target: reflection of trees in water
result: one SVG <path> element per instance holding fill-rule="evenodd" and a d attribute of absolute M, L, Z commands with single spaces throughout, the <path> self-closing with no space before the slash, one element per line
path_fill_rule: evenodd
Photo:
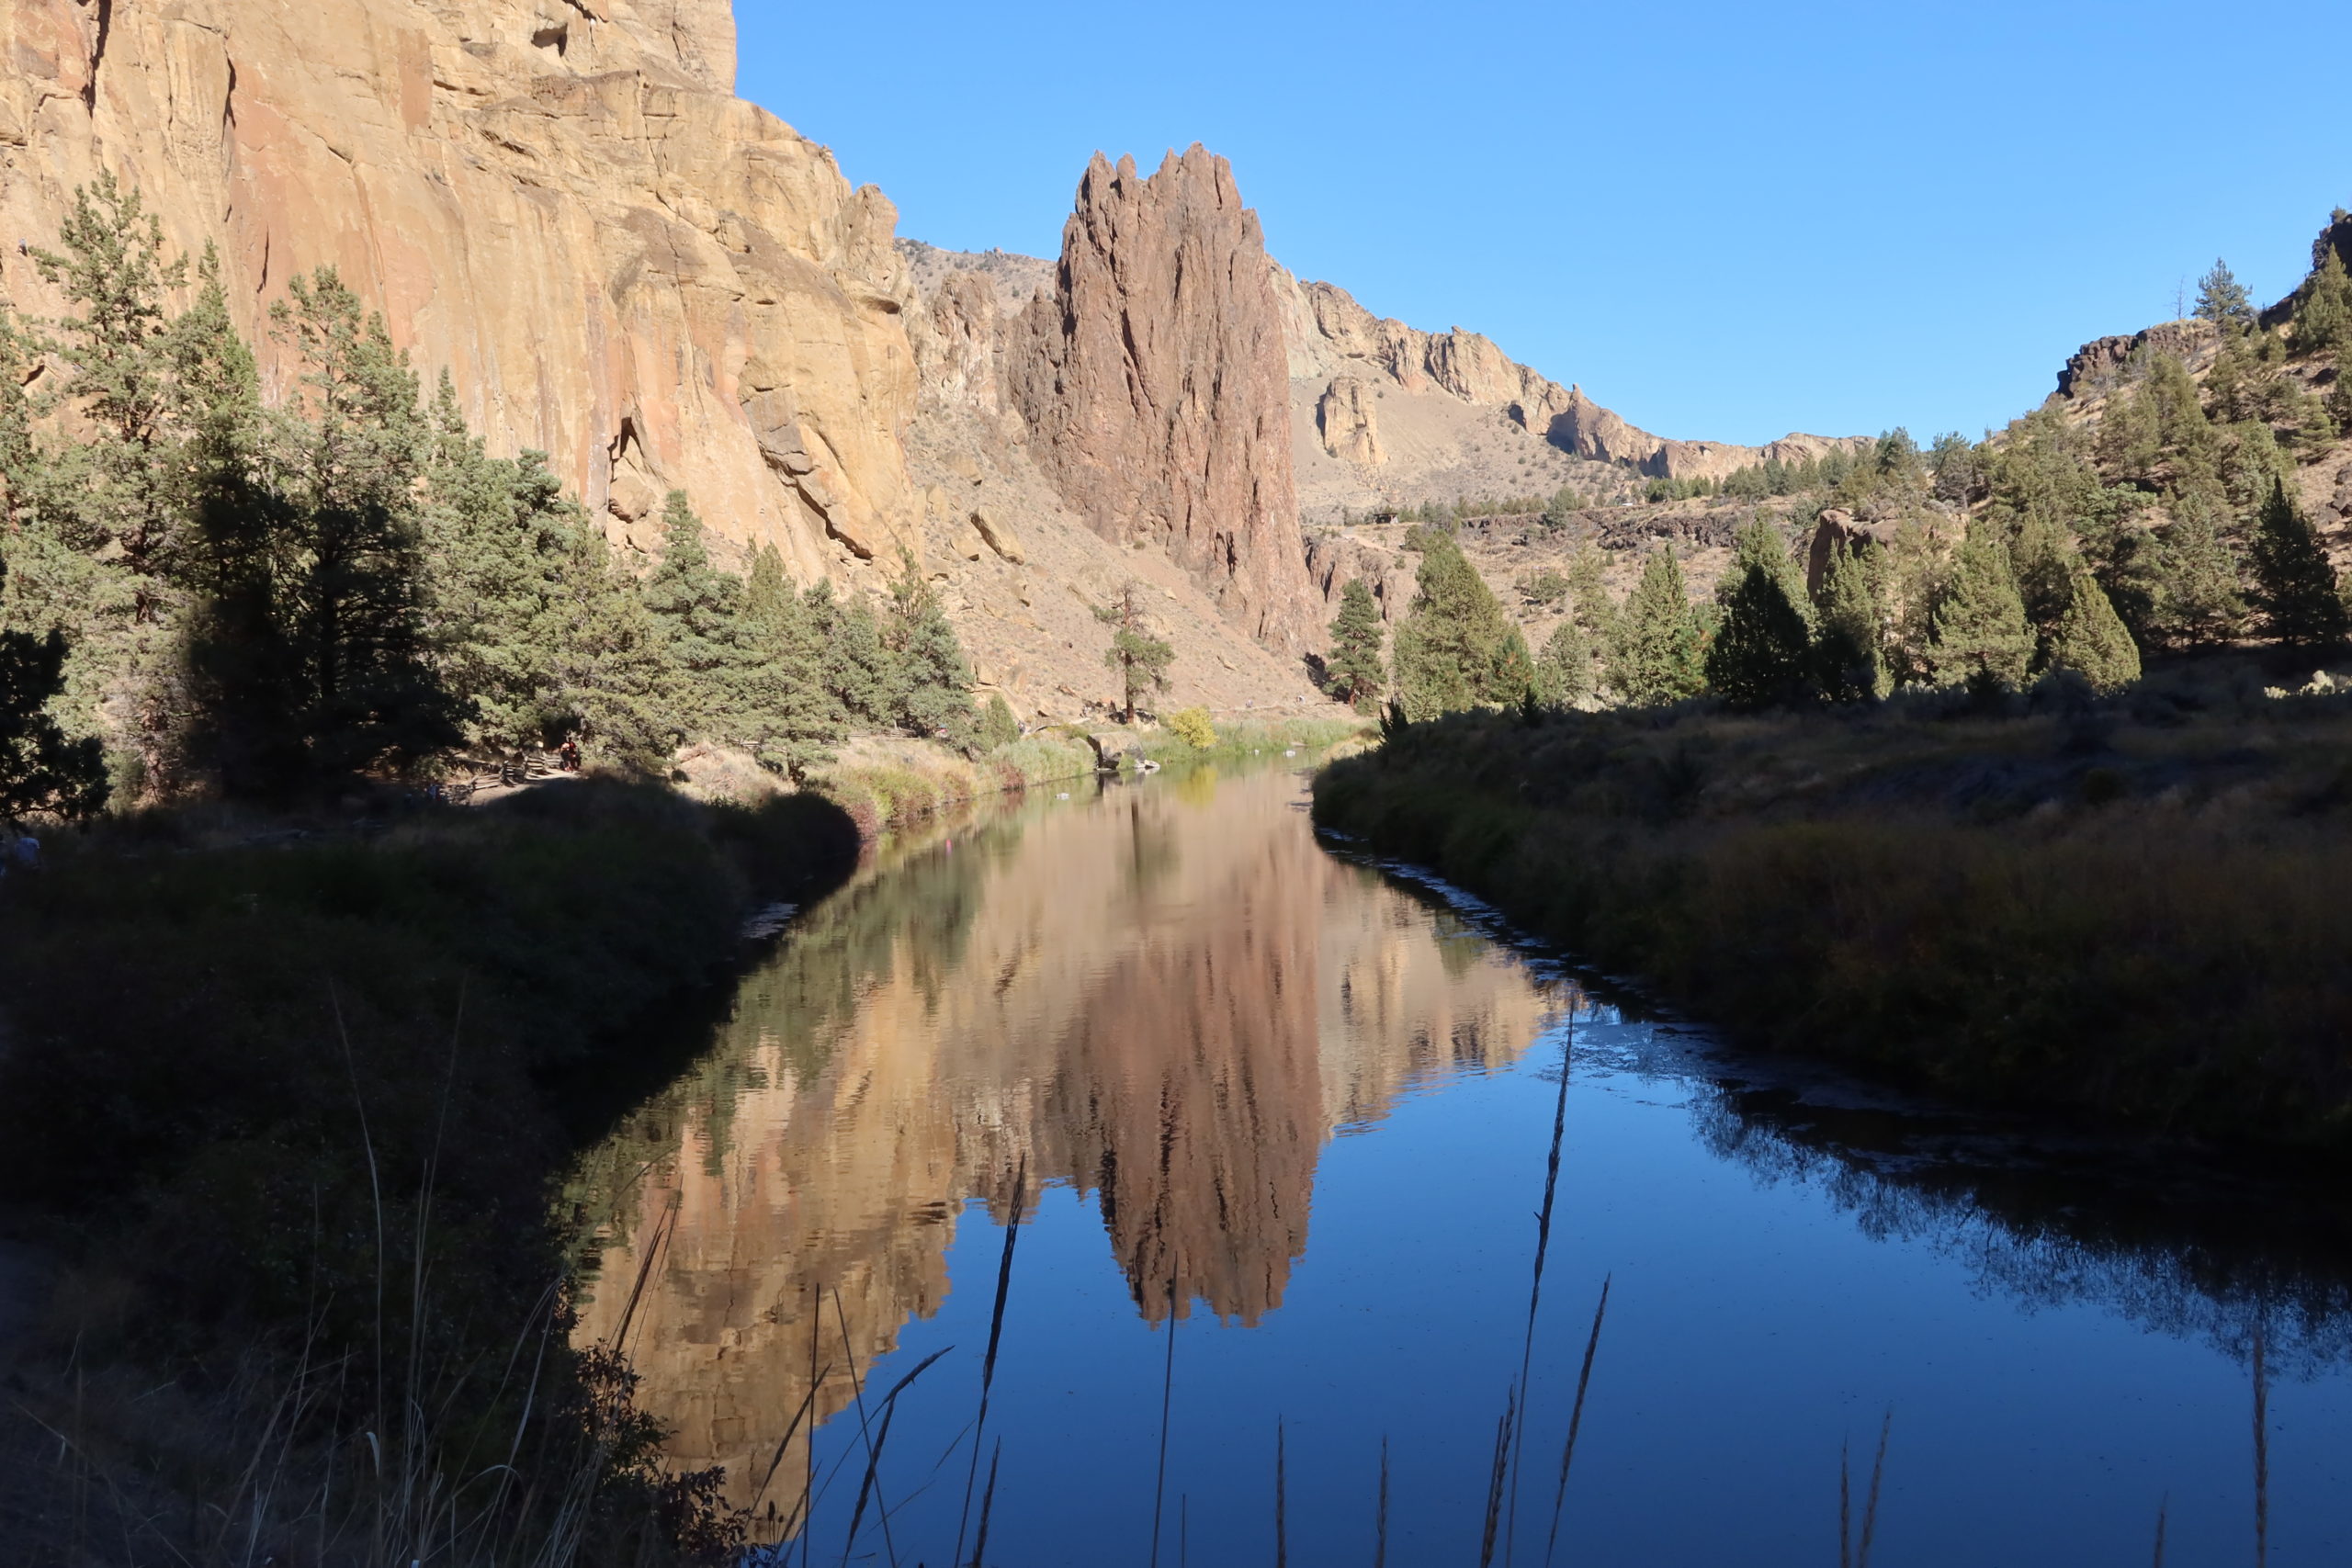
<path fill-rule="evenodd" d="M 2255 1323 L 2264 1324 L 2267 1360 L 2278 1374 L 2305 1377 L 2352 1361 L 2352 1264 L 2344 1222 L 2332 1206 L 2285 1189 L 2269 1192 L 2223 1177 L 2141 1170 L 2094 1155 L 2061 1165 L 1981 1137 L 1939 1150 L 1914 1116 L 1791 1105 L 1786 1095 L 1701 1080 L 1691 1111 L 1702 1144 L 1765 1182 L 1807 1186 L 1855 1218 L 1866 1235 L 1926 1247 L 1970 1266 L 1981 1292 L 2006 1296 L 2026 1309 L 2079 1304 L 2103 1307 L 2154 1333 L 2201 1339 L 2242 1360 L 2249 1358 Z"/>

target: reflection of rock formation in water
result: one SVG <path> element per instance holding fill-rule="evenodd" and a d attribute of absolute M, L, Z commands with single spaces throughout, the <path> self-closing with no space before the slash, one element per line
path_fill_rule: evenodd
<path fill-rule="evenodd" d="M 1016 1168 L 1097 1193 L 1110 1243 L 1147 1314 L 1164 1315 L 1170 1282 L 1220 1314 L 1249 1319 L 1277 1306 L 1306 1233 L 1317 1150 L 1335 1127 L 1374 1118 L 1415 1077 L 1461 1065 L 1500 1065 L 1532 1039 L 1546 1004 L 1521 971 L 1468 945 L 1432 940 L 1440 918 L 1314 847 L 1285 777 L 1264 777 L 1211 792 L 1141 788 L 1092 809 L 1046 810 L 955 837 L 814 909 L 773 962 L 743 985 L 733 1018 L 695 1073 L 649 1105 L 591 1163 L 582 1186 L 619 1196 L 581 1334 L 609 1338 L 665 1212 L 676 1217 L 631 1321 L 628 1348 L 682 1466 L 725 1465 L 742 1502 L 808 1391 L 812 1325 L 832 1374 L 818 1402 L 820 1416 L 846 1404 L 848 1353 L 862 1371 L 945 1290 L 944 1253 L 959 1206 L 975 1195 L 1004 1216 Z M 797 1438 L 777 1473 L 797 1478 L 806 1456 Z M 798 1487 L 781 1479 L 768 1495 L 788 1509 Z"/>

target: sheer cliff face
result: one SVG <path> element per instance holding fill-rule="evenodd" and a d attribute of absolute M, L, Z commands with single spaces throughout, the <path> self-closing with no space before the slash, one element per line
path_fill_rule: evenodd
<path fill-rule="evenodd" d="M 1028 428 L 1033 456 L 1075 513 L 1106 539 L 1159 544 L 1212 592 L 1227 616 L 1265 644 L 1301 647 L 1315 626 L 1300 553 L 1290 454 L 1289 393 L 1281 321 L 1257 216 L 1242 205 L 1227 162 L 1195 146 L 1143 179 L 1129 158 L 1114 167 L 1098 153 L 1080 183 L 1051 291 L 1038 295 L 1012 327 L 1006 393 Z"/>
<path fill-rule="evenodd" d="M 0 82 L 0 219 L 11 239 L 51 243 L 74 187 L 107 169 L 138 186 L 178 247 L 219 244 L 245 328 L 255 331 L 289 275 L 329 262 L 383 313 L 428 380 L 446 366 L 492 449 L 537 448 L 623 536 L 648 537 L 663 490 L 683 484 L 723 536 L 775 542 L 804 577 L 920 541 L 899 437 L 916 393 L 889 205 L 875 190 L 852 191 L 826 151 L 732 95 L 734 31 L 729 0 L 0 0 L 0 39 L 12 68 Z M 0 260 L 0 292 L 34 312 L 57 309 L 13 244 Z"/>

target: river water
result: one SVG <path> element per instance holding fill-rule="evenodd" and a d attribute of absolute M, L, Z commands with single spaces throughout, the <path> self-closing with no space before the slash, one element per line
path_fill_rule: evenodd
<path fill-rule="evenodd" d="M 802 915 L 749 976 L 704 1056 L 584 1161 L 572 1193 L 595 1238 L 578 1333 L 625 1348 L 679 1470 L 726 1466 L 724 1492 L 791 1561 L 969 1562 L 989 1483 L 987 1561 L 1023 1568 L 1155 1562 L 1203 1563 L 1296 1562 L 1373 1562 L 1409 1565 L 1480 1562 L 1500 1418 L 1530 1367 L 1495 1523 L 1494 1562 L 1544 1562 L 1559 1498 L 1557 1561 L 1613 1564 L 1829 1564 L 1839 1553 L 1841 1454 L 1859 1538 L 1884 1431 L 1871 1556 L 1891 1565 L 2149 1562 L 2161 1517 L 2172 1563 L 2253 1562 L 2341 1563 L 2352 1551 L 2352 1269 L 2336 1206 L 1884 1099 L 1823 1073 L 1740 1058 L 1521 942 L 1471 905 L 1317 840 L 1300 773 L 1276 766 L 1051 791 L 884 845 L 854 884 Z M 1529 1295 L 1555 1114 L 1563 1130 L 1553 1220 L 1532 1341 Z M 1603 1280 L 1609 1296 L 1564 1495 L 1561 1456 Z M 972 1439 L 993 1323 L 998 1347 L 977 1467 Z"/>

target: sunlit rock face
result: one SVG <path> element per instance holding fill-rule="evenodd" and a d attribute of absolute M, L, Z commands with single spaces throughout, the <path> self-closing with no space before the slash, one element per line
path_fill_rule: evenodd
<path fill-rule="evenodd" d="M 1228 163 L 1197 145 L 1142 177 L 1131 157 L 1114 164 L 1098 152 L 1080 181 L 1052 288 L 1032 300 L 1016 322 L 1006 357 L 1009 396 L 1030 433 L 1034 457 L 1075 513 L 1106 539 L 1156 543 L 1206 587 L 1228 618 L 1268 645 L 1303 647 L 1317 629 L 1302 563 L 1289 443 L 1289 398 L 1282 323 L 1257 214 L 1243 206 Z"/>
<path fill-rule="evenodd" d="M 52 244 L 74 189 L 106 170 L 138 186 L 177 248 L 218 247 L 242 326 L 257 337 L 290 276 L 328 263 L 384 315 L 427 379 L 449 369 L 472 423 L 498 451 L 536 448 L 620 537 L 650 544 L 664 491 L 684 485 L 724 539 L 775 543 L 802 577 L 922 543 L 899 440 L 916 390 L 890 204 L 875 189 L 851 189 L 828 152 L 733 95 L 734 23 L 729 0 L 0 0 L 0 219 L 10 239 Z M 29 260 L 12 243 L 0 255 L 0 289 L 22 310 L 56 312 Z M 266 362 L 282 387 L 283 355 L 265 343 Z"/>
<path fill-rule="evenodd" d="M 731 1496 L 749 1504 L 772 1463 L 778 1476 L 763 1497 L 788 1515 L 807 1455 L 798 1431 L 775 1457 L 792 1415 L 808 1402 L 813 1350 L 820 1416 L 849 1402 L 848 1367 L 865 1369 L 945 1291 L 944 1253 L 956 1215 L 974 1197 L 1005 1218 L 1019 1183 L 1068 1185 L 1091 1195 L 1139 1313 L 1154 1321 L 1203 1309 L 1241 1323 L 1275 1312 L 1305 1248 L 1317 1159 L 1333 1132 L 1378 1119 L 1401 1089 L 1437 1072 L 1504 1066 L 1534 1036 L 1544 1002 L 1525 979 L 1473 938 L 1431 940 L 1443 919 L 1315 847 L 1283 789 L 1217 789 L 1204 781 L 977 829 L 884 869 L 815 911 L 741 995 L 733 1021 L 691 1077 L 645 1109 L 590 1162 L 579 1188 L 590 1213 L 612 1215 L 582 1314 L 581 1337 L 625 1344 L 681 1467 L 728 1466 Z"/>

